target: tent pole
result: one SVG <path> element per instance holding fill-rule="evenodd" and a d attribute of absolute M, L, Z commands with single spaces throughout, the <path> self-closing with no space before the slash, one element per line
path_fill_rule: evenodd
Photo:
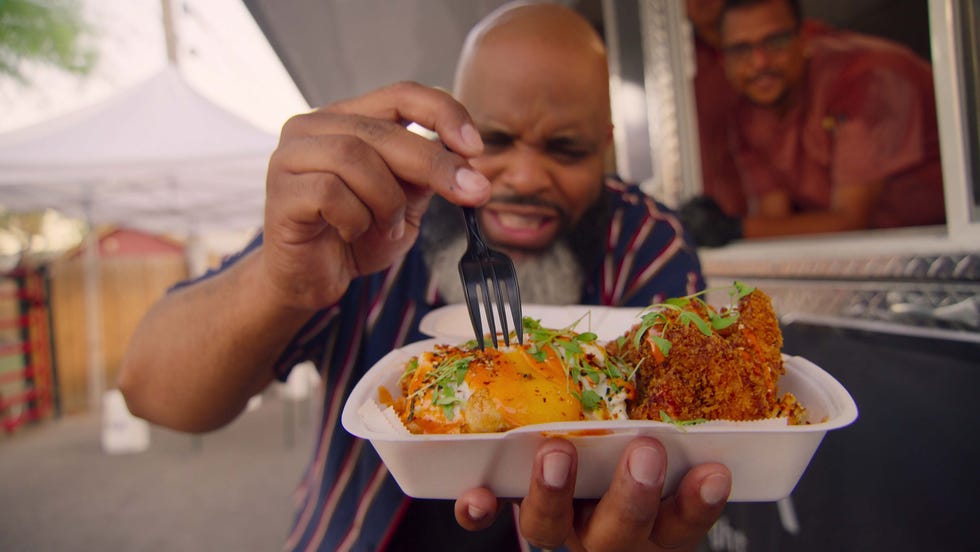
<path fill-rule="evenodd" d="M 174 68 L 178 67 L 178 59 L 177 36 L 174 24 L 174 18 L 171 0 L 161 0 L 162 12 L 162 21 L 164 32 L 168 64 Z"/>
<path fill-rule="evenodd" d="M 90 204 L 86 208 L 86 220 L 89 228 L 86 235 L 83 259 L 83 273 L 86 321 L 88 399 L 89 409 L 101 413 L 102 398 L 105 388 L 105 369 L 102 302 L 100 248 L 98 233 L 92 221 Z"/>
<path fill-rule="evenodd" d="M 186 238 L 184 255 L 189 278 L 196 278 L 202 275 L 207 271 L 208 265 L 208 254 L 207 247 L 199 231 L 195 229 L 190 231 Z"/>

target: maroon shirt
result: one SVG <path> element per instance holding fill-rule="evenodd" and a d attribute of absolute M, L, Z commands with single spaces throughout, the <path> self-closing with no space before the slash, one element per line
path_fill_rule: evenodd
<path fill-rule="evenodd" d="M 746 199 L 739 183 L 739 176 L 729 146 L 728 121 L 738 101 L 738 96 L 726 77 L 721 52 L 701 39 L 695 38 L 695 49 L 697 68 L 694 85 L 700 149 L 703 194 L 713 198 L 727 214 L 742 217 L 747 214 Z"/>

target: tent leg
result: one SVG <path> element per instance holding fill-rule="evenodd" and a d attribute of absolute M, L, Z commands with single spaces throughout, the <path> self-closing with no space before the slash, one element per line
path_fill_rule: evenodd
<path fill-rule="evenodd" d="M 101 413 L 102 396 L 105 390 L 105 362 L 103 346 L 103 318 L 101 284 L 100 248 L 98 233 L 90 223 L 89 230 L 85 238 L 84 259 L 84 278 L 86 325 L 88 398 L 89 409 Z"/>
<path fill-rule="evenodd" d="M 189 278 L 196 278 L 203 275 L 208 270 L 208 254 L 206 245 L 202 236 L 196 231 L 191 231 L 186 237 L 184 254 Z"/>

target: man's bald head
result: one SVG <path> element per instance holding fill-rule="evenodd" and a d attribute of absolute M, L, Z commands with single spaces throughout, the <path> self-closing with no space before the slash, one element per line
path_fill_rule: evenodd
<path fill-rule="evenodd" d="M 513 70 L 544 78 L 563 79 L 577 86 L 590 86 L 597 95 L 593 100 L 608 113 L 608 69 L 605 46 L 600 36 L 588 20 L 574 10 L 557 3 L 519 1 L 506 4 L 487 16 L 471 30 L 466 39 L 456 70 L 454 89 L 457 96 L 465 105 L 470 86 L 483 86 L 487 68 L 503 64 Z"/>

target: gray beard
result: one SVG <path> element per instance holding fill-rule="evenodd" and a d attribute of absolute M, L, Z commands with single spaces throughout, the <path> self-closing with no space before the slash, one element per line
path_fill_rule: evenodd
<path fill-rule="evenodd" d="M 522 303 L 531 304 L 566 305 L 580 303 L 584 278 L 583 271 L 574 254 L 568 244 L 560 239 L 541 253 L 522 253 L 518 256 L 512 256 L 517 273 Z M 440 296 L 448 303 L 461 303 L 465 301 L 463 289 L 458 270 L 459 261 L 466 248 L 466 240 L 464 236 L 456 236 L 436 251 L 429 251 L 426 257 Z"/>

